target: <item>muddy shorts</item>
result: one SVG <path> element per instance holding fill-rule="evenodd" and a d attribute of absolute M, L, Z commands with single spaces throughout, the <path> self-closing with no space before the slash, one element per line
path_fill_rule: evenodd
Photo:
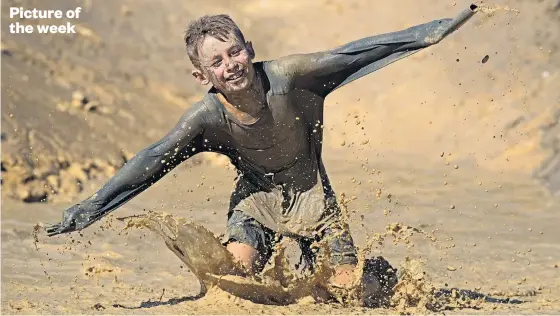
<path fill-rule="evenodd" d="M 262 267 L 271 257 L 275 244 L 281 240 L 283 236 L 260 224 L 256 220 L 240 211 L 233 211 L 228 214 L 226 241 L 225 244 L 232 242 L 239 242 L 250 246 L 256 249 L 259 254 L 259 259 L 258 266 Z M 357 255 L 352 238 L 348 231 L 337 225 L 336 227 L 330 227 L 325 229 L 314 238 L 304 237 L 295 237 L 301 249 L 301 262 L 308 268 L 312 269 L 317 255 L 321 249 L 311 246 L 315 242 L 328 237 L 327 241 L 330 251 L 330 262 L 332 266 L 343 264 L 357 264 Z"/>
<path fill-rule="evenodd" d="M 308 191 L 302 192 L 287 192 L 280 186 L 269 192 L 254 190 L 246 191 L 246 194 L 233 194 L 228 216 L 225 243 L 238 242 L 248 245 L 256 249 L 260 255 L 261 265 L 267 262 L 272 254 L 274 246 L 283 237 L 289 237 L 295 239 L 299 244 L 302 254 L 302 260 L 306 267 L 312 268 L 321 249 L 312 245 L 316 242 L 325 241 L 328 246 L 330 263 L 334 266 L 342 264 L 357 264 L 357 255 L 352 238 L 345 224 L 340 221 L 341 212 L 336 202 L 328 203 L 323 194 L 322 185 L 319 183 Z M 240 190 L 236 192 L 244 192 Z"/>

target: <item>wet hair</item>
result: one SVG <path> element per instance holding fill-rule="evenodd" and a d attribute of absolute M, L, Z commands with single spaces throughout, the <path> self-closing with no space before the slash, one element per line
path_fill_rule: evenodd
<path fill-rule="evenodd" d="M 221 14 L 219 15 L 206 15 L 190 23 L 186 32 L 184 39 L 186 45 L 187 53 L 192 63 L 195 67 L 200 69 L 199 49 L 206 36 L 211 36 L 221 41 L 226 41 L 230 35 L 236 36 L 241 43 L 245 43 L 245 39 L 241 31 L 229 15 Z"/>

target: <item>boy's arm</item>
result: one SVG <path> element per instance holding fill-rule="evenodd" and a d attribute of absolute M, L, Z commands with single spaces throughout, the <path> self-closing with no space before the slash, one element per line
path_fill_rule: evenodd
<path fill-rule="evenodd" d="M 87 199 L 64 211 L 62 222 L 51 226 L 47 228 L 47 234 L 51 236 L 83 229 L 119 207 L 149 187 L 186 159 L 200 152 L 202 148 L 202 133 L 206 122 L 204 107 L 198 106 L 193 106 L 182 116 L 180 120 L 170 132 L 157 142 L 139 152 L 130 160 L 98 191 Z"/>
<path fill-rule="evenodd" d="M 408 56 L 424 48 L 438 43 L 448 35 L 457 29 L 471 17 L 473 16 L 477 9 L 476 5 L 472 5 L 454 19 L 442 19 L 419 25 L 400 31 L 364 38 L 341 46 L 331 50 L 308 54 L 291 55 L 278 60 L 282 71 L 292 78 L 293 84 L 298 87 L 310 90 L 320 95 L 325 96 L 331 92 L 359 78 L 384 67 L 398 60 Z"/>

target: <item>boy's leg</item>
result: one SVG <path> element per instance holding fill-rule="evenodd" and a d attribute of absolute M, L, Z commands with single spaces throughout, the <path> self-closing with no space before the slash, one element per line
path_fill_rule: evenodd
<path fill-rule="evenodd" d="M 336 221 L 323 230 L 319 235 L 317 241 L 326 240 L 329 248 L 330 255 L 329 262 L 334 271 L 333 275 L 329 281 L 330 284 L 341 287 L 346 287 L 352 285 L 355 277 L 355 271 L 358 262 L 357 255 L 353 240 L 347 228 L 340 222 Z M 307 265 L 312 267 L 315 264 L 316 256 L 321 250 L 321 249 L 311 247 L 312 240 L 301 239 L 300 244 L 302 255 L 305 260 Z"/>
<path fill-rule="evenodd" d="M 233 256 L 238 262 L 242 263 L 244 267 L 248 270 L 248 272 L 252 274 L 257 272 L 256 268 L 257 268 L 255 263 L 259 261 L 259 257 L 260 255 L 257 249 L 253 248 L 253 247 L 243 243 L 235 241 L 230 241 L 227 245 L 227 249 Z"/>
<path fill-rule="evenodd" d="M 334 269 L 334 273 L 330 280 L 331 284 L 336 286 L 345 287 L 352 285 L 355 277 L 355 271 L 358 262 L 357 255 L 353 240 L 347 228 L 341 223 L 337 222 L 322 233 L 323 239 L 327 239 L 331 254 L 330 262 Z"/>
<path fill-rule="evenodd" d="M 329 282 L 332 285 L 339 287 L 343 287 L 345 288 L 351 286 L 354 282 L 356 277 L 355 272 L 357 264 L 342 264 L 334 267 L 334 273 Z"/>
<path fill-rule="evenodd" d="M 275 233 L 271 230 L 258 223 L 256 220 L 240 211 L 235 210 L 229 212 L 228 216 L 226 236 L 226 240 L 225 244 L 227 248 L 233 255 L 240 262 L 247 268 L 249 273 L 255 273 L 261 270 L 269 259 L 272 253 L 275 242 Z"/>

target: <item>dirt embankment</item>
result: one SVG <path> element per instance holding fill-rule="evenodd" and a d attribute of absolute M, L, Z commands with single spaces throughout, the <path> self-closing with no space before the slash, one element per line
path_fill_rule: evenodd
<path fill-rule="evenodd" d="M 194 8 L 178 1 L 164 5 L 147 2 L 123 1 L 98 4 L 91 1 L 3 1 L 2 6 L 2 174 L 3 196 L 28 202 L 51 201 L 66 201 L 76 196 L 86 181 L 93 179 L 105 179 L 111 175 L 138 151 L 163 136 L 176 122 L 184 110 L 202 94 L 204 89 L 196 86 L 190 79 L 190 68 L 181 38 L 188 21 L 206 11 L 202 8 Z M 48 36 L 35 34 L 10 34 L 8 26 L 11 22 L 8 11 L 11 6 L 30 8 L 61 9 L 83 6 L 83 14 L 77 25 L 77 34 L 61 34 Z M 221 1 L 209 1 L 204 4 L 210 8 Z M 220 11 L 218 4 L 214 11 Z"/>
<path fill-rule="evenodd" d="M 67 200 L 77 196 L 85 182 L 94 178 L 106 179 L 136 152 L 164 135 L 185 109 L 205 92 L 190 79 L 191 66 L 185 53 L 182 37 L 188 21 L 203 14 L 226 12 L 233 16 L 256 46 L 259 60 L 295 53 L 327 49 L 360 37 L 392 31 L 433 19 L 452 16 L 469 3 L 426 2 L 426 6 L 411 0 L 402 0 L 398 6 L 367 1 L 313 1 L 307 2 L 266 0 L 245 2 L 241 5 L 222 1 L 206 1 L 194 6 L 181 1 L 154 2 L 125 0 L 100 4 L 92 1 L 67 0 L 55 1 L 12 0 L 2 2 L 2 186 L 3 196 L 29 202 Z M 557 1 L 507 1 L 500 4 L 520 11 L 496 11 L 491 18 L 478 17 L 443 43 L 336 92 L 327 102 L 327 144 L 331 147 L 347 146 L 353 152 L 365 148 L 372 148 L 382 153 L 407 152 L 438 159 L 441 152 L 452 153 L 448 159 L 500 171 L 533 173 L 543 179 L 554 191 L 559 189 L 560 90 L 554 89 L 560 77 L 560 11 Z M 84 10 L 74 35 L 9 34 L 9 6 L 64 9 L 82 6 Z M 487 63 L 480 62 L 488 54 Z"/>

